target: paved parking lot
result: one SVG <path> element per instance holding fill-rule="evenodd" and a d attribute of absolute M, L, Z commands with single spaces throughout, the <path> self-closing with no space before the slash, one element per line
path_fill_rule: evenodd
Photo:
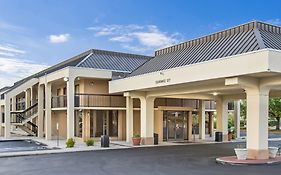
<path fill-rule="evenodd" d="M 70 175 L 74 174 L 93 175 L 126 175 L 124 174 L 140 175 L 151 174 L 156 175 L 160 174 L 189 175 L 221 175 L 238 175 L 243 174 L 247 175 L 272 174 L 280 174 L 281 170 L 281 164 L 275 165 L 251 166 L 239 166 L 223 165 L 215 163 L 215 158 L 219 156 L 234 155 L 233 149 L 237 143 L 225 143 L 223 144 L 213 144 L 173 146 L 143 148 L 114 150 L 96 151 L 86 152 L 68 153 L 48 155 L 33 156 L 2 158 L 0 160 L 0 174 L 5 174 L 12 175 L 16 174 L 25 175 L 35 174 L 44 175 Z M 281 144 L 281 142 L 271 142 L 270 145 L 276 145 Z"/>

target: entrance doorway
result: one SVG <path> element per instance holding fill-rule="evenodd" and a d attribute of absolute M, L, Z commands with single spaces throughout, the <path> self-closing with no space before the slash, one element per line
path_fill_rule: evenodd
<path fill-rule="evenodd" d="M 164 111 L 163 124 L 163 137 L 164 141 L 175 140 L 183 140 L 187 139 L 187 112 L 183 111 Z"/>
<path fill-rule="evenodd" d="M 114 110 L 91 110 L 90 113 L 90 137 L 99 137 L 102 135 L 107 135 L 111 137 L 118 137 L 118 111 Z"/>

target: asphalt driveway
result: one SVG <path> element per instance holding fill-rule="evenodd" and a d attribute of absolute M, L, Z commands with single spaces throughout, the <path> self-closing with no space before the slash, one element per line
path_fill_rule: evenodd
<path fill-rule="evenodd" d="M 223 165 L 215 163 L 215 158 L 219 156 L 234 155 L 233 149 L 236 144 L 223 143 L 225 144 L 194 145 L 172 146 L 161 147 L 143 148 L 116 150 L 112 150 L 85 152 L 47 155 L 21 157 L 1 158 L 0 161 L 0 174 L 15 175 L 28 175 L 32 174 L 41 175 L 70 175 L 74 174 L 85 175 L 126 175 L 124 174 L 140 175 L 151 174 L 156 175 L 160 174 L 179 175 L 232 175 L 253 175 L 280 174 L 281 170 L 281 164 L 274 165 L 252 166 L 239 166 Z M 270 145 L 276 145 L 281 144 L 281 142 L 271 142 Z"/>

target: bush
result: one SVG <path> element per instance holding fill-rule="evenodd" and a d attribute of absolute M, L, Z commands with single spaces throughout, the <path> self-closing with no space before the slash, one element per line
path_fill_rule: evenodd
<path fill-rule="evenodd" d="M 73 138 L 69 138 L 66 143 L 66 147 L 69 148 L 70 148 L 74 147 L 75 143 L 75 140 Z"/>
<path fill-rule="evenodd" d="M 140 134 L 135 134 L 134 133 L 133 138 L 140 138 Z"/>
<path fill-rule="evenodd" d="M 94 139 L 89 139 L 86 141 L 86 145 L 89 146 L 93 146 L 94 144 Z"/>

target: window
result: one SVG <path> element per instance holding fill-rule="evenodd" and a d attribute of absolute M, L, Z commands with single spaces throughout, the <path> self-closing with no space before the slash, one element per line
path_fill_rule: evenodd
<path fill-rule="evenodd" d="M 61 94 L 61 89 L 57 89 L 57 96 L 60 96 Z"/>
<path fill-rule="evenodd" d="M 81 93 L 80 92 L 79 84 L 77 85 L 75 85 L 75 94 Z"/>
<path fill-rule="evenodd" d="M 66 87 L 64 87 L 63 90 L 63 95 L 66 95 L 67 91 Z"/>

